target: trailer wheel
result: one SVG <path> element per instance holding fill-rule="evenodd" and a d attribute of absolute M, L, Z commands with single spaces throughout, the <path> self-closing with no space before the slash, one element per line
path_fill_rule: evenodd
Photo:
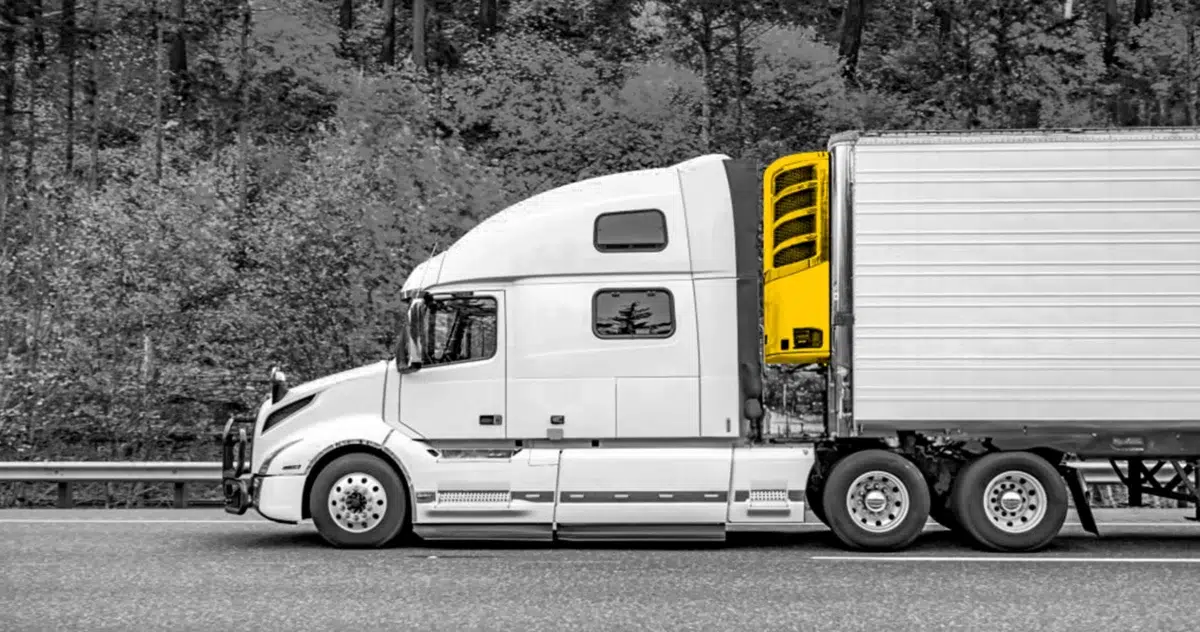
<path fill-rule="evenodd" d="M 923 531 L 930 510 L 930 494 L 923 476 L 914 464 L 901 456 L 884 450 L 872 449 L 852 454 L 837 462 L 824 483 L 823 508 L 827 524 L 842 543 L 850 548 L 881 551 L 897 550 L 909 546 Z"/>
<path fill-rule="evenodd" d="M 381 547 L 393 541 L 400 533 L 405 524 L 408 510 L 408 498 L 402 480 L 389 465 L 375 456 L 363 453 L 353 453 L 339 457 L 324 467 L 317 475 L 308 498 L 312 519 L 321 536 L 333 546 L 348 548 Z"/>
<path fill-rule="evenodd" d="M 997 452 L 980 457 L 965 467 L 954 481 L 950 502 L 963 530 L 978 544 L 987 549 L 1005 552 L 1026 552 L 1041 549 L 1057 536 L 1066 519 L 1068 493 L 1065 482 L 1053 466 L 1044 459 L 1030 452 Z"/>

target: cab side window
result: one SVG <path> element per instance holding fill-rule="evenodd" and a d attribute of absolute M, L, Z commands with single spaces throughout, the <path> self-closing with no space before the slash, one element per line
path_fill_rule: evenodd
<path fill-rule="evenodd" d="M 497 338 L 497 303 L 494 299 L 485 297 L 451 297 L 435 300 L 430 308 L 429 321 L 430 330 L 428 338 L 430 343 L 425 362 L 425 366 L 436 366 L 489 359 L 495 355 Z"/>

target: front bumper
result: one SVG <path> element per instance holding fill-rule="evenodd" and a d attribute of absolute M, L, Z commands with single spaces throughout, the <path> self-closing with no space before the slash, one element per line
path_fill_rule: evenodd
<path fill-rule="evenodd" d="M 245 514 L 249 509 L 257 507 L 258 497 L 261 482 L 261 478 L 256 475 L 241 478 L 233 478 L 227 477 L 223 478 L 224 509 L 228 513 L 239 515 Z"/>
<path fill-rule="evenodd" d="M 231 417 L 225 427 L 222 437 L 222 484 L 225 512 L 242 516 L 245 512 L 256 505 L 259 482 L 258 477 L 249 473 L 252 451 L 250 436 L 253 431 L 254 418 L 241 418 Z"/>

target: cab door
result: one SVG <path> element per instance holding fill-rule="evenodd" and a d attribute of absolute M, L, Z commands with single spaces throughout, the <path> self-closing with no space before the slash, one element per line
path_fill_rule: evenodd
<path fill-rule="evenodd" d="M 506 395 L 506 357 L 504 292 L 496 290 L 434 295 L 429 311 L 429 336 L 423 365 L 419 370 L 401 375 L 400 402 L 400 421 L 430 439 L 502 439 L 506 437 L 507 406 Z"/>

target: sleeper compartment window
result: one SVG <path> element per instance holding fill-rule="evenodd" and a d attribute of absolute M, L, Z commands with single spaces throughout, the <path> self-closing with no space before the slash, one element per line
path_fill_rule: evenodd
<path fill-rule="evenodd" d="M 668 242 L 665 215 L 659 210 L 649 209 L 644 210 L 613 212 L 599 215 L 594 223 L 594 247 L 601 252 L 656 252 L 665 249 Z"/>

